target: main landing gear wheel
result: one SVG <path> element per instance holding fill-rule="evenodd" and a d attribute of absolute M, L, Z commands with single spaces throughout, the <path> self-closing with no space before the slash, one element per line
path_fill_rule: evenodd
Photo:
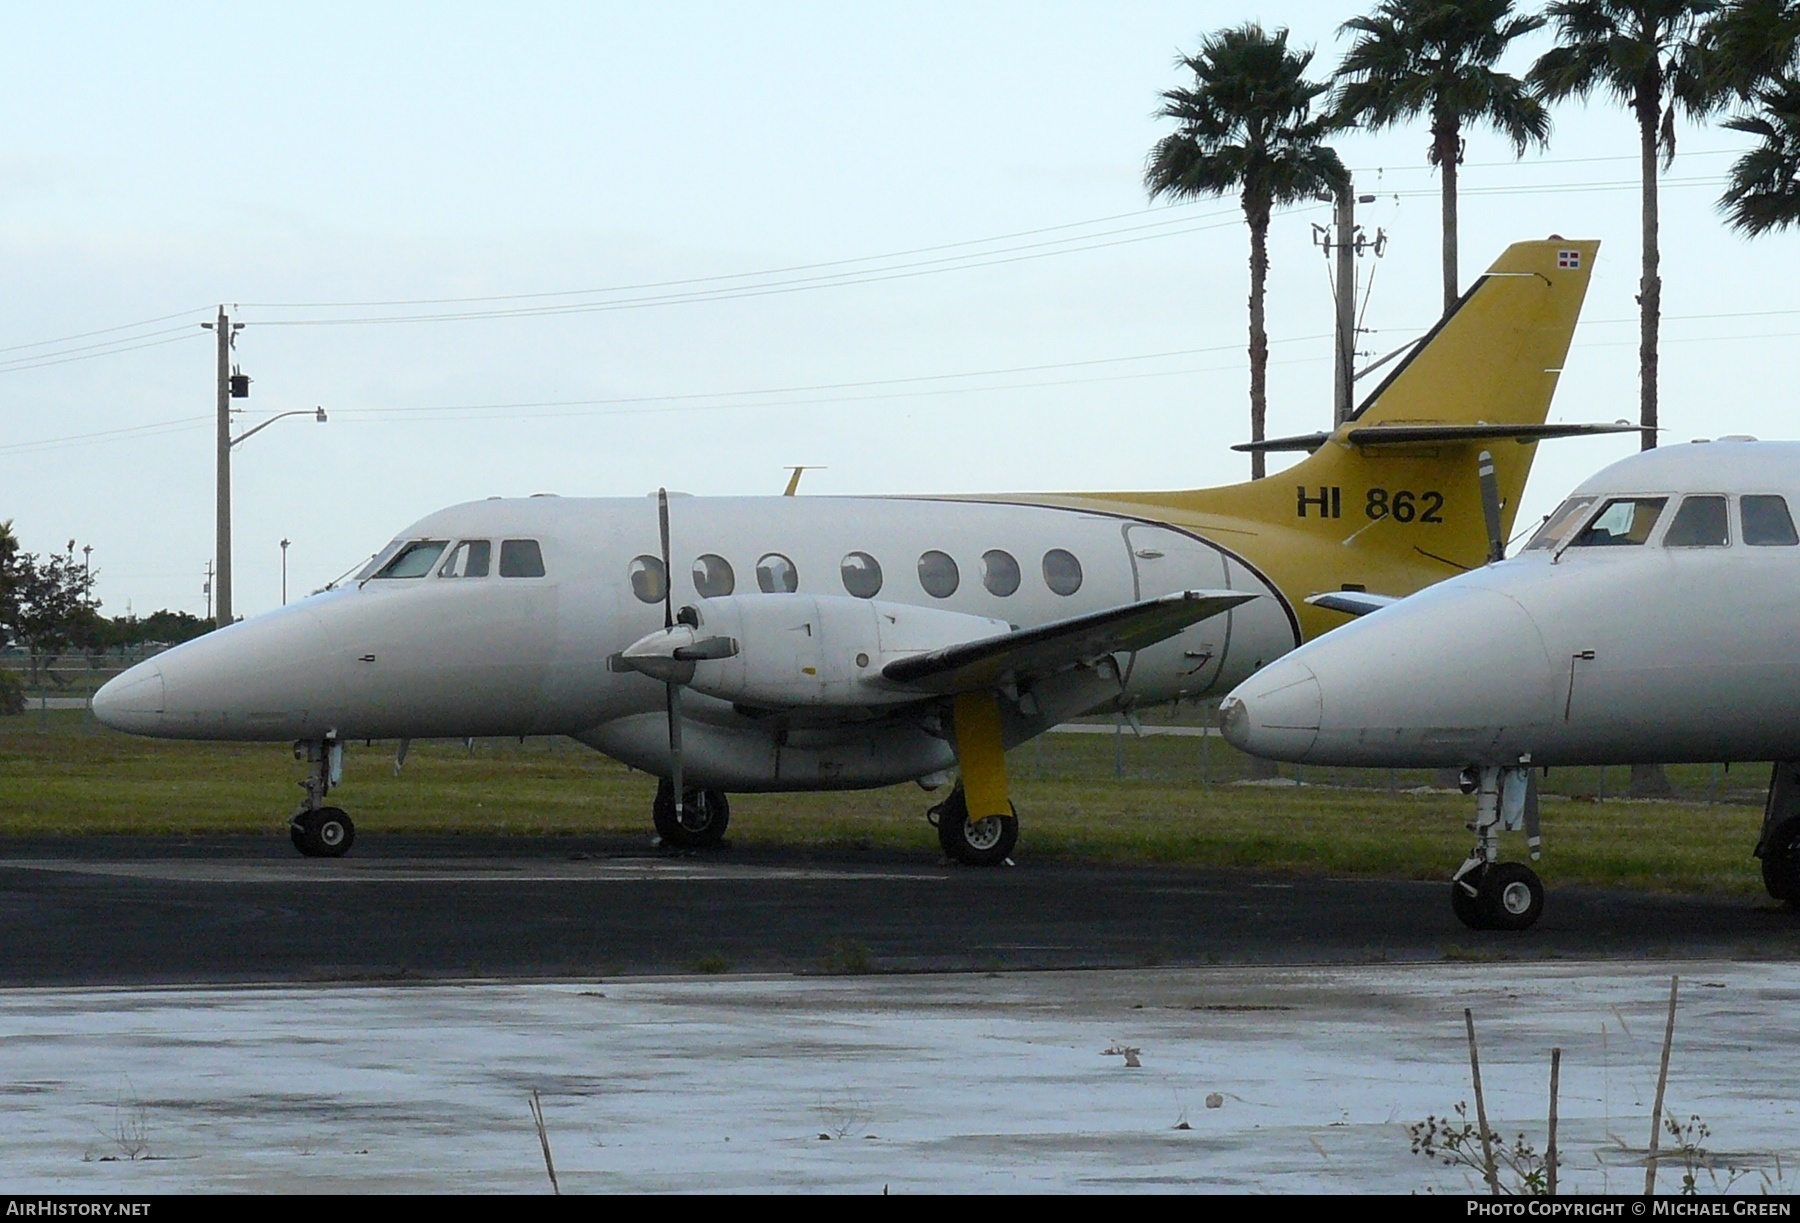
<path fill-rule="evenodd" d="M 653 807 L 653 821 L 655 829 L 664 844 L 674 849 L 695 850 L 717 846 L 723 838 L 729 821 L 729 807 L 726 795 L 718 790 L 685 789 L 682 810 L 678 818 L 675 806 L 673 785 L 667 778 L 660 781 Z"/>
<path fill-rule="evenodd" d="M 343 857 L 354 844 L 355 834 L 353 821 L 344 810 L 333 807 L 322 807 L 298 813 L 290 823 L 290 834 L 293 845 L 303 855 L 309 857 Z"/>
<path fill-rule="evenodd" d="M 1534 925 L 1542 914 L 1545 894 L 1541 881 L 1533 870 L 1521 863 L 1511 862 L 1478 868 L 1452 884 L 1452 908 L 1458 919 L 1471 929 L 1522 931 Z M 1464 884 L 1473 886 L 1477 893 L 1472 897 Z"/>
<path fill-rule="evenodd" d="M 1768 893 L 1772 898 L 1793 905 L 1800 905 L 1800 815 L 1784 819 L 1771 831 L 1762 850 L 1761 865 L 1763 880 Z"/>
<path fill-rule="evenodd" d="M 1018 839 L 1018 821 L 1015 813 L 1004 816 L 994 815 L 974 820 L 969 819 L 964 791 L 959 785 L 944 802 L 931 809 L 930 814 L 936 826 L 943 852 L 954 861 L 973 866 L 999 866 L 1009 859 Z"/>

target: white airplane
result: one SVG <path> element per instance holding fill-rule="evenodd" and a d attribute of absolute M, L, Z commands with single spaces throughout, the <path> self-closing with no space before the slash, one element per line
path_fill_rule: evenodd
<path fill-rule="evenodd" d="M 1244 751 L 1285 761 L 1373 767 L 1461 767 L 1477 795 L 1476 846 L 1454 876 L 1451 899 L 1457 916 L 1474 928 L 1524 929 L 1541 915 L 1544 888 L 1529 866 L 1499 860 L 1499 832 L 1523 827 L 1535 860 L 1539 839 L 1527 778 L 1534 767 L 1636 763 L 1776 761 L 1757 853 L 1770 896 L 1800 904 L 1800 660 L 1800 540 L 1793 513 L 1800 508 L 1800 444 L 1729 437 L 1643 452 L 1611 465 L 1582 484 L 1543 524 L 1520 554 L 1422 591 L 1310 643 L 1239 685 L 1220 706 L 1224 737 Z"/>
<path fill-rule="evenodd" d="M 661 779 L 652 819 L 665 844 L 694 849 L 717 843 L 729 820 L 726 793 L 870 788 L 912 780 L 933 789 L 959 770 L 960 783 L 931 813 L 947 855 L 973 865 L 1005 861 L 1019 832 L 1007 788 L 1003 751 L 1073 717 L 1222 692 L 1340 619 L 1305 596 L 1398 597 L 1480 563 L 1487 553 L 1475 448 L 1509 438 L 1490 484 L 1508 522 L 1539 439 L 1610 427 L 1544 424 L 1598 244 L 1558 239 L 1514 244 L 1337 432 L 1263 444 L 1318 452 L 1278 476 L 1228 488 L 1189 491 L 949 498 L 494 498 L 443 509 L 406 528 L 347 584 L 172 649 L 110 681 L 93 701 L 100 721 L 137 734 L 196 739 L 291 741 L 308 762 L 304 803 L 290 823 L 295 846 L 308 855 L 341 855 L 355 837 L 351 817 L 325 801 L 340 777 L 345 740 L 421 738 L 563 734 Z"/>

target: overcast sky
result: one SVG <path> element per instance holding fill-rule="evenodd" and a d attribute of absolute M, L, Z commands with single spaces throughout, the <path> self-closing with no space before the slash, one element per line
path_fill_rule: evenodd
<path fill-rule="evenodd" d="M 281 420 L 236 455 L 237 611 L 249 615 L 279 603 L 281 538 L 290 538 L 290 591 L 322 585 L 433 508 L 491 494 L 640 495 L 662 485 L 699 494 L 778 493 L 787 463 L 817 464 L 805 492 L 852 493 L 1197 487 L 1244 478 L 1247 427 L 1246 234 L 1233 200 L 1150 208 L 1140 180 L 1161 90 L 1183 83 L 1172 61 L 1207 31 L 1255 18 L 1316 49 L 1315 75 L 1335 65 L 1349 4 L 1009 4 L 344 5 L 12 6 L 0 42 L 0 359 L 0 511 L 32 551 L 91 544 L 105 610 L 204 609 L 203 570 L 213 548 L 213 339 L 197 325 L 223 303 L 244 323 L 236 359 L 255 380 L 242 428 L 283 410 L 324 405 L 331 421 Z M 1664 194 L 1664 441 L 1737 432 L 1788 438 L 1800 298 L 1792 283 L 1799 234 L 1749 242 L 1724 231 L 1713 206 L 1739 135 L 1684 123 Z M 1553 419 L 1635 418 L 1636 132 L 1627 112 L 1599 100 L 1558 108 L 1551 150 L 1517 161 L 1495 135 L 1472 132 L 1461 183 L 1464 283 L 1511 240 L 1560 233 L 1605 243 Z M 1421 127 L 1338 142 L 1391 245 L 1373 272 L 1364 348 L 1383 353 L 1432 322 L 1439 302 L 1437 183 Z M 1319 429 L 1330 422 L 1329 280 L 1310 228 L 1330 216 L 1323 204 L 1281 214 L 1271 233 L 1271 434 Z M 1575 482 L 1635 444 L 1608 439 L 1543 446 L 1522 512 L 1541 515 Z"/>

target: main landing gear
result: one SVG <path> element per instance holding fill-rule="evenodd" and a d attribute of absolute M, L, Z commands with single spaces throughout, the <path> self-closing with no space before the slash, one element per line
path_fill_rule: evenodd
<path fill-rule="evenodd" d="M 341 857 L 349 851 L 355 840 L 354 824 L 348 814 L 340 808 L 324 804 L 330 789 L 341 782 L 343 766 L 343 744 L 333 737 L 320 741 L 295 743 L 295 756 L 308 762 L 308 776 L 300 783 L 305 792 L 302 808 L 290 819 L 290 837 L 295 848 L 306 857 Z"/>
<path fill-rule="evenodd" d="M 1451 896 L 1453 913 L 1469 928 L 1521 931 L 1535 924 L 1543 911 L 1545 892 L 1537 873 L 1523 863 L 1499 861 L 1499 831 L 1524 829 L 1532 860 L 1540 857 L 1540 837 L 1535 796 L 1528 768 L 1481 766 L 1464 770 L 1464 787 L 1477 795 L 1476 817 L 1468 827 L 1477 835 L 1476 845 L 1453 877 Z"/>
<path fill-rule="evenodd" d="M 668 779 L 661 779 L 653 805 L 653 823 L 663 845 L 680 850 L 698 850 L 714 847 L 722 841 L 729 822 L 729 806 L 727 797 L 722 791 L 685 788 L 680 811 L 675 807 L 673 783 Z"/>
<path fill-rule="evenodd" d="M 992 815 L 974 821 L 969 818 L 964 790 L 960 782 L 945 800 L 930 809 L 926 818 L 936 827 L 943 852 L 954 861 L 973 866 L 1000 866 L 1008 861 L 1018 839 L 1019 827 L 1016 811 L 1006 816 Z"/>
<path fill-rule="evenodd" d="M 1778 762 L 1773 767 L 1761 836 L 1754 852 L 1761 860 L 1762 874 L 1766 890 L 1771 897 L 1800 909 L 1800 763 Z"/>

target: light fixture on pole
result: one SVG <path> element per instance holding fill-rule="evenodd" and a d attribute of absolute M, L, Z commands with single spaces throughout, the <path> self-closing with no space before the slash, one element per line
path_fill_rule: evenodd
<path fill-rule="evenodd" d="M 280 540 L 281 558 L 282 606 L 287 605 L 287 553 L 290 542 L 286 537 Z"/>

